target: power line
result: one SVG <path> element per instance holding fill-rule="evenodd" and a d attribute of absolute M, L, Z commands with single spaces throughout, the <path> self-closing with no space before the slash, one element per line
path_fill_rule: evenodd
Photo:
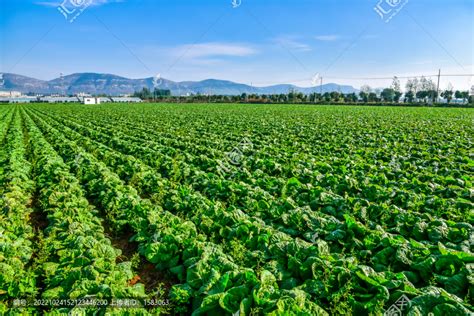
<path fill-rule="evenodd" d="M 437 77 L 440 75 L 438 74 L 434 74 L 432 75 L 422 75 L 402 76 L 380 77 L 330 77 L 326 76 L 326 78 L 332 79 L 351 80 L 391 80 L 395 77 L 399 79 L 408 79 L 425 77 L 428 78 L 433 77 Z M 474 76 L 474 74 L 444 74 L 440 76 L 443 77 L 469 77 Z"/>
<path fill-rule="evenodd" d="M 427 75 L 420 75 L 400 76 L 372 77 L 350 77 L 324 76 L 325 79 L 338 80 L 392 80 L 396 77 L 398 79 L 411 79 L 424 77 L 427 78 L 450 77 L 474 77 L 474 74 L 429 74 Z M 306 78 L 304 79 L 298 79 L 276 82 L 253 82 L 253 85 L 275 85 L 279 84 L 300 83 L 307 83 L 312 81 L 312 78 Z"/>

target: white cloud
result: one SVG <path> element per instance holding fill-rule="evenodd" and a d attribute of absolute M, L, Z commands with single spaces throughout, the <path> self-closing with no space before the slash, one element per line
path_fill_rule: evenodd
<path fill-rule="evenodd" d="M 86 4 L 90 2 L 90 6 L 98 6 L 113 3 L 118 3 L 126 1 L 124 0 L 83 0 L 84 4 Z M 37 5 L 49 7 L 57 7 L 61 5 L 63 2 L 70 3 L 74 2 L 74 0 L 66 0 L 60 1 L 54 0 L 56 1 L 43 1 L 35 2 L 36 6 Z M 76 0 L 77 3 L 82 2 L 77 0 Z"/>
<path fill-rule="evenodd" d="M 316 38 L 315 39 L 319 41 L 335 41 L 339 39 L 341 37 L 338 35 L 319 35 L 314 37 Z"/>
<path fill-rule="evenodd" d="M 296 51 L 303 52 L 311 51 L 312 49 L 309 45 L 298 40 L 296 37 L 292 36 L 284 36 L 276 38 L 273 41 L 277 44 L 283 47 L 292 51 Z"/>
<path fill-rule="evenodd" d="M 182 56 L 187 59 L 196 59 L 210 57 L 227 57 L 242 57 L 254 55 L 258 53 L 256 49 L 250 46 L 245 44 L 235 43 L 213 42 L 206 42 L 208 43 L 187 44 L 176 47 L 172 49 L 172 54 L 178 56 Z"/>
<path fill-rule="evenodd" d="M 60 3 L 58 2 L 35 2 L 36 5 L 50 7 L 56 7 L 60 5 Z"/>

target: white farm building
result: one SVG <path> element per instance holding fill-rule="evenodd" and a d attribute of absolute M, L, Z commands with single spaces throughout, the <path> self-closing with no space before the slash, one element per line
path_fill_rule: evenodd
<path fill-rule="evenodd" d="M 101 98 L 95 97 L 84 97 L 83 102 L 85 104 L 92 105 L 96 104 L 100 104 L 101 102 Z"/>
<path fill-rule="evenodd" d="M 34 102 L 49 103 L 81 103 L 91 105 L 106 103 L 132 103 L 143 102 L 140 98 L 130 97 L 90 97 L 88 96 L 84 97 L 76 96 L 72 97 L 56 96 L 29 96 L 21 95 L 18 97 L 12 97 L 10 93 L 8 96 L 3 96 L 3 94 L 0 94 L 0 103 L 30 103 Z"/>

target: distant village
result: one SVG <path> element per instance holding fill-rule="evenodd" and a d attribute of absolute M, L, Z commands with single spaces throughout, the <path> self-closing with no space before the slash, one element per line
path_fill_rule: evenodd
<path fill-rule="evenodd" d="M 286 94 L 251 94 L 243 93 L 239 95 L 194 94 L 180 95 L 172 95 L 170 90 L 164 90 L 156 89 L 152 91 L 147 88 L 132 94 L 115 96 L 93 95 L 86 93 L 79 93 L 74 95 L 22 93 L 17 91 L 8 91 L 0 90 L 0 104 L 5 103 L 80 103 L 90 105 L 109 103 L 130 103 L 153 102 L 184 103 L 243 103 L 322 104 L 387 105 L 434 106 L 474 106 L 474 87 L 469 91 L 458 91 L 448 90 L 439 92 L 434 89 L 421 89 L 417 91 L 410 90 L 403 92 L 398 89 L 389 88 L 372 90 L 369 86 L 363 86 L 358 93 L 343 93 L 335 91 L 331 92 L 306 94 L 292 89 Z"/>
<path fill-rule="evenodd" d="M 0 91 L 0 103 L 80 103 L 94 105 L 94 104 L 111 103 L 138 103 L 143 101 L 140 98 L 128 95 L 106 97 L 106 96 L 99 97 L 84 93 L 80 93 L 73 96 L 67 96 L 56 94 L 34 95 L 26 94 L 16 91 Z"/>

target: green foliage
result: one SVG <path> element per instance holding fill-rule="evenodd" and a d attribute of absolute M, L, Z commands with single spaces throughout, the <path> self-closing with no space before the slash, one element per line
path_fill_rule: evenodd
<path fill-rule="evenodd" d="M 21 107 L 22 118 L 30 141 L 42 208 L 50 221 L 44 239 L 48 260 L 40 264 L 39 275 L 48 282 L 42 297 L 69 297 L 100 293 L 108 297 L 147 297 L 142 284 L 127 285 L 140 258 L 132 257 L 132 263 L 115 263 L 120 255 L 103 233 L 103 216 L 114 233 L 131 230 L 140 255 L 176 281 L 167 294 L 172 306 L 170 312 L 197 315 L 257 314 L 282 315 L 382 314 L 404 294 L 412 300 L 406 313 L 411 315 L 472 313 L 473 273 L 472 237 L 474 221 L 472 188 L 473 162 L 470 152 L 474 130 L 472 125 L 473 113 L 468 109 L 359 108 L 355 107 L 161 105 L 103 105 L 96 107 L 60 105 L 30 105 Z M 226 171 L 219 169 L 219 162 L 226 162 L 228 152 L 238 147 L 242 157 Z M 239 147 L 245 137 L 252 145 Z M 388 90 L 387 98 L 397 98 Z"/>

